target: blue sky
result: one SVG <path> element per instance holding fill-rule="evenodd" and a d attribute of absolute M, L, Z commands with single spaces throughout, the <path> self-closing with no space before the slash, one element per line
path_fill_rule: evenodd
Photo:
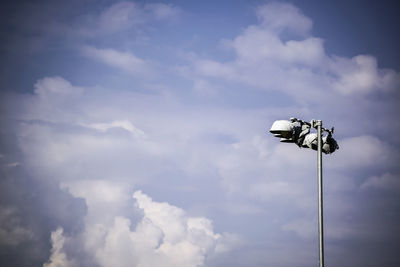
<path fill-rule="evenodd" d="M 1 102 L 0 261 L 2 265 L 25 266 L 278 266 L 316 266 L 318 258 L 316 152 L 280 143 L 268 131 L 274 120 L 295 117 L 305 120 L 322 119 L 325 127 L 335 126 L 335 133 L 340 149 L 332 155 L 324 155 L 325 229 L 326 264 L 334 266 L 398 266 L 400 261 L 396 248 L 398 244 L 400 169 L 399 141 L 395 133 L 400 130 L 398 117 L 400 81 L 396 5 L 388 1 L 378 4 L 372 1 L 333 1 L 323 4 L 317 1 L 123 1 L 51 1 L 7 3 L 2 11 L 0 52 L 3 60 L 0 72 Z"/>

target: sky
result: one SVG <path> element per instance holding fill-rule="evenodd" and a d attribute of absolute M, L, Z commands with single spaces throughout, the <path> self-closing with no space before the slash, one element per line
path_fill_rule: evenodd
<path fill-rule="evenodd" d="M 113 1 L 109 0 L 59 1 L 7 1 L 1 8 L 0 79 L 0 266 L 78 266 L 195 267 L 246 266 L 301 267 L 318 266 L 317 155 L 315 151 L 280 142 L 268 132 L 274 120 L 296 117 L 306 121 L 321 119 L 325 128 L 335 127 L 334 137 L 341 148 L 335 154 L 323 155 L 324 193 L 325 266 L 399 266 L 400 222 L 400 142 L 396 133 L 400 131 L 398 115 L 400 103 L 400 56 L 398 49 L 399 8 L 394 1 L 264 1 L 260 0 L 210 1 Z"/>

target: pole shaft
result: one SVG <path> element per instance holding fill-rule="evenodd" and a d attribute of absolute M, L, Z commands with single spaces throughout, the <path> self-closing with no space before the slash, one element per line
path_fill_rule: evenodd
<path fill-rule="evenodd" d="M 319 267 L 324 267 L 324 242 L 323 215 L 323 192 L 322 169 L 322 121 L 318 120 L 316 124 L 317 125 L 318 137 L 318 192 L 318 211 L 319 241 Z"/>

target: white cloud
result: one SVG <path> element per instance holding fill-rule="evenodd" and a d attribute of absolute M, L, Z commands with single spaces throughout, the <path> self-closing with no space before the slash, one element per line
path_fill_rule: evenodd
<path fill-rule="evenodd" d="M 125 28 L 139 23 L 143 23 L 144 17 L 143 19 L 142 10 L 135 3 L 131 2 L 120 2 L 115 4 L 114 4 L 102 12 L 99 17 L 99 24 L 102 29 L 106 31 L 112 31 L 121 30 Z"/>
<path fill-rule="evenodd" d="M 132 247 L 131 255 L 136 255 L 137 266 L 200 266 L 204 263 L 206 255 L 214 252 L 217 244 L 221 236 L 213 232 L 211 221 L 205 218 L 197 217 L 188 217 L 183 210 L 167 203 L 161 203 L 155 202 L 145 194 L 138 191 L 133 195 L 137 202 L 138 207 L 144 212 L 144 216 L 132 233 L 129 229 L 129 223 L 126 219 L 116 218 L 114 228 L 107 234 L 106 241 L 104 248 L 97 253 L 100 264 L 104 266 L 109 266 L 108 259 L 115 261 L 118 257 L 109 253 L 125 251 L 121 247 Z M 121 264 L 129 262 L 122 258 L 127 255 L 121 255 Z M 119 249 L 114 249 L 116 245 Z M 134 253 L 135 250 L 140 253 Z"/>
<path fill-rule="evenodd" d="M 144 10 L 148 11 L 150 16 L 154 19 L 159 20 L 171 20 L 175 19 L 180 15 L 181 11 L 180 7 L 175 7 L 170 4 L 158 3 L 149 3 L 151 4 L 147 4 L 144 6 Z"/>
<path fill-rule="evenodd" d="M 212 222 L 204 217 L 189 217 L 184 210 L 169 204 L 156 202 L 140 191 L 136 191 L 133 196 L 139 209 L 143 212 L 143 216 L 135 226 L 129 218 L 121 216 L 115 216 L 111 222 L 92 221 L 86 224 L 86 230 L 81 237 L 84 241 L 85 253 L 92 254 L 98 264 L 105 267 L 118 266 L 136 266 L 141 267 L 164 266 L 180 266 L 191 267 L 202 266 L 208 257 L 220 252 L 226 251 L 231 246 L 230 242 L 238 242 L 229 234 L 225 237 L 219 234 L 214 233 Z M 72 266 L 77 259 L 68 259 L 65 248 L 66 239 L 63 235 L 63 230 L 60 228 L 52 233 L 52 253 L 48 262 L 44 267 L 59 266 Z M 96 207 L 89 205 L 89 211 Z"/>
<path fill-rule="evenodd" d="M 74 196 L 84 198 L 88 205 L 88 213 L 85 222 L 85 232 L 82 237 L 86 254 L 92 255 L 105 266 L 135 262 L 156 266 L 161 261 L 173 265 L 199 266 L 211 254 L 224 249 L 219 243 L 223 238 L 214 233 L 208 220 L 190 218 L 183 210 L 166 203 L 156 203 L 144 195 L 136 194 L 139 208 L 143 209 L 146 219 L 135 220 L 128 216 L 126 207 L 131 187 L 140 188 L 141 184 L 165 186 L 174 181 L 174 188 L 185 186 L 195 187 L 198 180 L 213 174 L 212 186 L 223 184 L 218 194 L 242 198 L 244 207 L 241 213 L 249 217 L 265 212 L 261 204 L 275 204 L 277 209 L 284 203 L 293 203 L 291 210 L 300 210 L 295 221 L 304 219 L 304 210 L 309 210 L 315 200 L 309 198 L 316 179 L 307 179 L 315 174 L 315 151 L 301 149 L 291 144 L 281 144 L 269 134 L 263 135 L 268 125 L 264 125 L 284 112 L 290 114 L 296 113 L 297 108 L 250 110 L 238 110 L 221 107 L 212 109 L 186 105 L 162 95 L 152 96 L 116 91 L 102 91 L 101 101 L 91 97 L 97 91 L 85 88 L 85 99 L 63 97 L 64 109 L 61 115 L 36 111 L 52 104 L 53 99 L 59 99 L 60 94 L 52 94 L 45 99 L 36 94 L 30 100 L 31 111 L 28 116 L 35 121 L 23 123 L 19 130 L 19 143 L 28 162 L 33 163 L 31 170 L 38 171 L 43 179 L 59 179 Z M 343 139 L 339 141 L 341 148 L 337 153 L 343 152 L 343 156 L 328 160 L 342 169 L 355 170 L 374 163 L 379 164 L 392 156 L 388 144 L 372 136 Z M 203 137 L 221 134 L 230 137 L 229 142 L 218 142 Z M 186 250 L 187 258 L 176 259 L 176 252 Z M 136 244 L 137 240 L 149 241 L 142 251 Z M 64 116 L 77 115 L 65 124 Z M 292 224 L 282 230 L 295 231 Z M 182 175 L 176 181 L 174 174 Z M 152 237 L 147 240 L 140 235 Z M 353 150 L 361 146 L 364 150 Z M 142 138 L 141 132 L 145 133 L 146 138 Z M 49 119 L 55 123 L 46 124 Z M 374 155 L 378 155 L 378 160 L 374 159 Z"/>
<path fill-rule="evenodd" d="M 83 243 L 84 254 L 89 255 L 102 266 L 124 265 L 128 262 L 144 266 L 159 266 L 161 261 L 164 266 L 199 266 L 230 247 L 237 241 L 215 233 L 209 219 L 189 217 L 184 210 L 165 203 L 158 203 L 143 194 L 136 193 L 137 208 L 142 209 L 144 217 L 136 220 L 128 214 L 129 193 L 132 187 L 139 188 L 143 185 L 164 187 L 173 181 L 175 193 L 185 186 L 194 187 L 193 192 L 201 192 L 196 187 L 199 179 L 214 177 L 208 181 L 212 186 L 219 187 L 218 192 L 222 197 L 242 199 L 237 203 L 243 205 L 229 209 L 218 203 L 225 214 L 240 214 L 246 218 L 264 216 L 267 207 L 272 210 L 271 220 L 276 222 L 277 231 L 291 231 L 302 237 L 309 237 L 313 231 L 307 220 L 308 211 L 316 204 L 312 194 L 315 187 L 315 151 L 300 149 L 292 144 L 282 144 L 265 132 L 270 125 L 265 123 L 280 117 L 282 113 L 296 114 L 297 108 L 279 109 L 239 110 L 222 107 L 211 109 L 185 105 L 164 95 L 152 96 L 115 91 L 102 91 L 104 102 L 90 97 L 97 91 L 85 88 L 85 99 L 62 98 L 66 107 L 61 117 L 48 113 L 38 113 L 35 109 L 41 109 L 54 99 L 59 99 L 59 93 L 44 99 L 37 105 L 38 94 L 32 97 L 33 104 L 29 117 L 43 121 L 59 119 L 76 112 L 80 115 L 61 125 L 55 124 L 26 123 L 19 128 L 21 149 L 30 161 L 38 163 L 31 170 L 40 170 L 41 177 L 58 177 L 74 196 L 84 198 L 88 206 L 84 233 L 79 236 Z M 331 171 L 336 169 L 354 171 L 376 164 L 380 165 L 395 157 L 387 143 L 373 136 L 361 136 L 339 140 L 340 149 L 325 162 L 326 170 Z M 330 229 L 330 237 L 342 239 L 354 228 L 342 225 Z M 295 216 L 289 220 L 280 218 L 278 210 L 289 203 L 290 207 L 285 214 L 294 212 Z M 219 135 L 231 137 L 227 142 L 220 142 L 204 137 Z M 355 186 L 347 190 L 328 191 L 336 194 L 353 193 Z M 176 256 L 184 250 L 186 257 Z M 176 181 L 175 173 L 181 175 Z M 67 258 L 71 255 L 65 250 Z M 340 188 L 348 186 L 339 184 Z"/>
<path fill-rule="evenodd" d="M 20 126 L 21 137 L 20 142 L 24 154 L 30 158 L 25 162 L 43 177 L 54 177 L 63 182 L 75 180 L 96 180 L 113 179 L 116 181 L 129 181 L 133 184 L 140 181 L 143 181 L 161 170 L 158 168 L 151 168 L 151 165 L 156 164 L 159 168 L 163 165 L 160 159 L 165 152 L 165 148 L 150 140 L 139 138 L 132 134 L 125 134 L 118 131 L 101 133 L 93 132 L 88 132 L 83 129 L 79 129 L 63 132 L 63 125 L 55 124 L 24 124 Z M 68 128 L 73 129 L 75 122 Z"/>
<path fill-rule="evenodd" d="M 54 100 L 54 97 L 65 97 L 78 96 L 83 93 L 84 89 L 80 87 L 72 86 L 70 82 L 59 76 L 53 77 L 48 77 L 41 79 L 36 82 L 34 86 L 35 88 L 34 93 L 43 98 L 47 97 L 48 98 L 52 97 L 52 100 Z"/>
<path fill-rule="evenodd" d="M 48 262 L 44 263 L 43 267 L 67 267 L 78 266 L 72 262 L 73 261 L 68 260 L 66 255 L 63 251 L 64 244 L 65 242 L 65 238 L 63 234 L 63 230 L 62 228 L 58 228 L 57 230 L 51 233 L 51 241 L 52 245 L 51 254 L 49 259 Z"/>
<path fill-rule="evenodd" d="M 182 11 L 178 8 L 168 4 L 160 3 L 156 3 L 141 5 L 137 3 L 125 1 L 122 1 L 114 4 L 104 10 L 94 19 L 96 22 L 92 30 L 97 34 L 104 33 L 113 33 L 131 29 L 140 26 L 144 26 L 154 21 L 169 21 L 177 19 Z"/>
<path fill-rule="evenodd" d="M 149 63 L 144 60 L 139 58 L 131 53 L 127 52 L 122 52 L 112 49 L 100 49 L 93 47 L 85 46 L 82 50 L 85 55 L 96 60 L 100 62 L 122 70 L 127 72 L 131 74 L 137 74 L 148 75 L 152 73 L 152 68 Z"/>
<path fill-rule="evenodd" d="M 332 68 L 335 75 L 338 75 L 338 79 L 335 83 L 335 89 L 345 95 L 355 94 L 359 93 L 364 94 L 379 90 L 387 91 L 393 89 L 395 86 L 400 84 L 400 78 L 399 74 L 392 70 L 380 70 L 377 65 L 377 61 L 375 57 L 364 55 L 359 55 L 351 59 L 335 57 L 332 62 Z"/>
<path fill-rule="evenodd" d="M 126 120 L 121 120 L 117 121 L 113 121 L 109 123 L 101 123 L 81 124 L 84 126 L 98 130 L 104 132 L 110 129 L 115 128 L 121 128 L 131 133 L 134 137 L 139 138 L 146 138 L 146 136 L 144 132 L 133 125 L 130 121 Z"/>
<path fill-rule="evenodd" d="M 324 50 L 321 39 L 309 37 L 303 40 L 295 41 L 297 40 L 282 41 L 277 33 L 268 31 L 261 27 L 257 26 L 250 26 L 239 36 L 232 41 L 231 45 L 236 51 L 238 58 L 238 63 L 249 65 L 249 64 L 262 63 L 265 65 L 267 62 L 281 65 L 284 64 L 296 64 L 315 65 L 321 62 L 324 58 Z"/>
<path fill-rule="evenodd" d="M 257 199 L 263 201 L 273 201 L 292 200 L 297 199 L 296 203 L 300 203 L 299 199 L 306 197 L 308 190 L 305 190 L 304 186 L 309 183 L 309 179 L 301 180 L 313 170 L 308 166 L 313 166 L 315 153 L 305 149 L 301 149 L 292 144 L 282 144 L 266 137 L 255 136 L 249 140 L 244 140 L 231 145 L 229 150 L 220 157 L 217 165 L 226 190 L 231 193 L 237 193 L 244 194 L 248 197 Z"/>
<path fill-rule="evenodd" d="M 80 197 L 85 199 L 89 207 L 91 207 L 98 204 L 103 205 L 106 203 L 119 203 L 127 201 L 127 198 L 124 196 L 127 194 L 127 190 L 120 184 L 104 180 L 88 180 L 80 179 L 80 180 L 62 184 L 62 188 L 66 188 L 76 197 Z"/>
<path fill-rule="evenodd" d="M 337 57 L 326 54 L 322 39 L 314 37 L 309 34 L 312 24 L 309 18 L 305 17 L 297 8 L 289 4 L 271 3 L 260 7 L 258 11 L 258 16 L 261 20 L 260 24 L 248 26 L 243 32 L 231 41 L 224 40 L 225 46 L 234 50 L 235 56 L 233 60 L 221 62 L 210 59 L 197 58 L 191 55 L 193 77 L 215 77 L 266 90 L 283 92 L 299 103 L 314 103 L 318 99 L 326 99 L 330 102 L 335 103 L 344 95 L 365 95 L 374 92 L 388 92 L 400 85 L 400 74 L 393 70 L 380 69 L 374 57 L 366 55 L 361 55 L 351 58 Z M 297 34 L 300 38 L 287 40 L 287 32 Z"/>
<path fill-rule="evenodd" d="M 349 58 L 331 57 L 324 52 L 323 40 L 311 36 L 312 21 L 290 4 L 273 3 L 258 8 L 259 25 L 247 26 L 239 36 L 227 42 L 235 57 L 230 62 L 192 56 L 192 65 L 181 67 L 191 71 L 184 81 L 171 77 L 162 77 L 162 90 L 148 94 L 136 93 L 154 85 L 142 85 L 144 74 L 155 74 L 152 63 L 135 54 L 114 49 L 109 41 L 110 49 L 101 49 L 91 46 L 83 47 L 86 56 L 135 76 L 135 87 L 129 92 L 115 89 L 81 88 L 60 77 L 47 77 L 36 82 L 34 94 L 17 95 L 10 103 L 18 117 L 16 130 L 18 150 L 22 155 L 21 168 L 26 168 L 34 179 L 60 182 L 61 186 L 75 197 L 84 199 L 87 205 L 83 232 L 63 234 L 62 228 L 52 234 L 53 251 L 48 264 L 72 262 L 74 243 L 79 243 L 80 255 L 87 255 L 103 266 L 202 266 L 212 255 L 228 250 L 235 241 L 237 235 L 217 234 L 207 214 L 220 228 L 228 227 L 249 235 L 248 247 L 240 251 L 249 259 L 254 247 L 263 242 L 263 253 L 269 249 L 256 228 L 276 233 L 269 242 L 275 247 L 286 247 L 288 241 L 278 236 L 281 231 L 293 231 L 308 238 L 313 230 L 307 215 L 315 203 L 316 152 L 280 142 L 266 131 L 274 119 L 300 116 L 305 119 L 317 116 L 343 125 L 338 130 L 340 150 L 323 163 L 334 182 L 325 183 L 332 186 L 327 192 L 341 199 L 356 192 L 355 179 L 365 170 L 391 168 L 398 160 L 398 153 L 387 140 L 374 136 L 383 120 L 371 120 L 387 103 L 364 98 L 369 93 L 390 93 L 398 78 L 396 71 L 379 69 L 375 58 L 368 56 Z M 162 4 L 139 5 L 131 1 L 113 5 L 94 19 L 93 25 L 99 26 L 97 34 L 124 31 L 154 20 L 170 19 L 177 16 L 177 8 Z M 394 176 L 370 177 L 363 188 L 397 187 Z M 149 188 L 154 198 L 180 204 L 180 208 L 165 202 L 160 204 L 138 190 L 131 199 L 131 189 Z M 23 229 L 5 233 L 20 239 L 30 237 Z M 332 230 L 333 236 L 346 236 L 348 228 L 341 226 Z M 279 95 L 260 93 L 252 87 L 277 91 Z M 354 127 L 355 122 L 374 125 L 368 129 Z M 387 131 L 396 132 L 398 127 L 392 122 Z M 209 97 L 207 103 L 198 100 L 198 95 Z M 196 95 L 186 89 L 192 84 Z M 164 44 L 160 44 L 160 55 L 164 52 Z M 118 47 L 133 47 L 124 42 Z M 346 127 L 354 132 L 339 132 Z M 339 178 L 336 172 L 347 173 Z M 303 243 L 292 242 L 295 248 Z M 213 104 L 223 98 L 223 104 Z M 360 137 L 359 129 L 366 130 Z M 188 214 L 201 214 L 197 218 Z M 245 103 L 247 108 L 237 107 Z"/>
<path fill-rule="evenodd" d="M 261 22 L 264 27 L 271 30 L 276 32 L 280 32 L 284 30 L 289 30 L 295 33 L 299 34 L 304 35 L 308 34 L 312 26 L 312 22 L 309 18 L 302 14 L 300 10 L 296 7 L 290 4 L 280 3 L 269 3 L 262 6 L 258 7 L 257 12 L 257 16 Z"/>

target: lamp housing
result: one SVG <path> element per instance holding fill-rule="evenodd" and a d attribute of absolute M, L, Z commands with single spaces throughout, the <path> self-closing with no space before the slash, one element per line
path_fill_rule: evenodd
<path fill-rule="evenodd" d="M 293 137 L 294 127 L 295 129 L 295 124 L 287 120 L 276 120 L 271 127 L 270 131 L 275 137 L 287 139 L 291 139 Z"/>

